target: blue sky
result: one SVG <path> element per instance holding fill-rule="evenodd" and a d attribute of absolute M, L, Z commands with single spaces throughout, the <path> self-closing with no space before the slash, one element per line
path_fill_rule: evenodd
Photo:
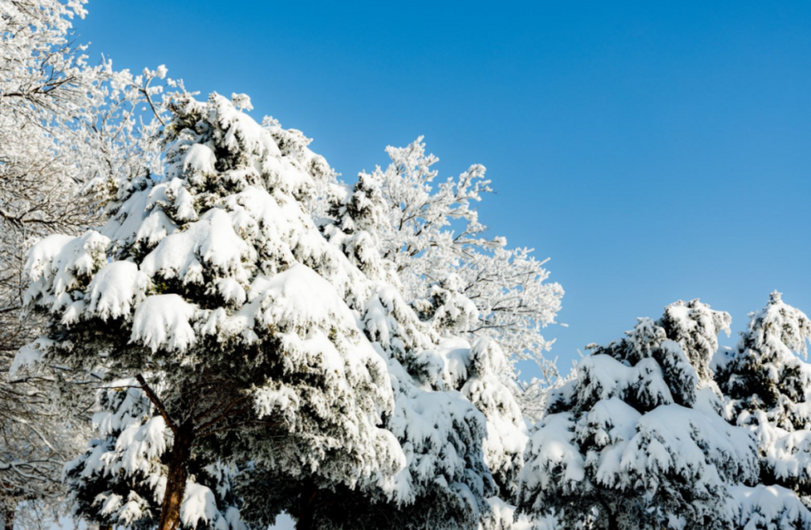
<path fill-rule="evenodd" d="M 783 290 L 786 302 L 811 312 L 811 2 L 474 2 L 440 5 L 436 2 L 295 2 L 179 0 L 90 0 L 88 18 L 76 24 L 79 42 L 91 41 L 90 55 L 107 54 L 118 68 L 140 69 L 164 64 L 192 90 L 249 93 L 257 119 L 268 114 L 316 139 L 312 145 L 347 179 L 386 161 L 385 145 L 403 146 L 423 134 L 443 176 L 460 173 L 472 163 L 484 163 L 497 193 L 480 204 L 482 221 L 513 245 L 533 247 L 566 290 L 560 320 L 570 326 L 549 328 L 548 337 L 558 337 L 554 352 L 565 366 L 586 343 L 617 339 L 641 316 L 659 316 L 668 302 L 695 297 L 733 314 L 735 332 L 745 325 L 748 313 L 764 305 L 771 289 Z"/>

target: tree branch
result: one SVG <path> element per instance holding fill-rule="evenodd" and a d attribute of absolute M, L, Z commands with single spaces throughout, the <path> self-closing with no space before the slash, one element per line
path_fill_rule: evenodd
<path fill-rule="evenodd" d="M 177 427 L 171 419 L 163 404 L 160 399 L 146 382 L 142 375 L 136 375 L 136 380 L 140 383 L 141 387 L 155 407 L 156 407 L 167 424 L 175 435 L 177 435 L 178 431 Z"/>

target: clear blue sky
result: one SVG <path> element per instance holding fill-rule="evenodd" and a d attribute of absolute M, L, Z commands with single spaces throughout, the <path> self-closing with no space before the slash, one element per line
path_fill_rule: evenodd
<path fill-rule="evenodd" d="M 811 314 L 811 3 L 746 1 L 462 3 L 414 2 L 296 2 L 180 0 L 91 0 L 88 19 L 77 24 L 80 42 L 92 41 L 91 54 L 107 53 L 117 67 L 137 70 L 164 64 L 192 90 L 249 93 L 258 119 L 268 114 L 316 139 L 312 146 L 348 179 L 385 161 L 385 145 L 405 145 L 423 133 L 443 175 L 457 174 L 473 163 L 484 163 L 498 193 L 481 204 L 482 220 L 513 245 L 533 247 L 566 290 L 560 321 L 570 326 L 550 328 L 548 335 L 559 339 L 553 351 L 565 365 L 585 344 L 618 338 L 641 316 L 659 316 L 663 307 L 674 300 L 698 298 L 732 313 L 736 332 L 745 325 L 747 313 L 764 305 L 771 289 L 783 290 L 785 300 Z"/>

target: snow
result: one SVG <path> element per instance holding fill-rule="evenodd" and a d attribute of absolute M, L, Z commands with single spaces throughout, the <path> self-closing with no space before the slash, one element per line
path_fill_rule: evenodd
<path fill-rule="evenodd" d="M 433 349 L 425 352 L 425 355 L 434 356 L 441 360 L 442 372 L 441 376 L 447 387 L 453 389 L 458 388 L 460 382 L 468 380 L 468 366 L 470 363 L 470 345 L 468 341 L 462 338 L 455 337 L 441 340 L 437 346 Z"/>
<path fill-rule="evenodd" d="M 247 295 L 243 286 L 234 278 L 222 278 L 215 281 L 216 287 L 220 295 L 226 303 L 231 303 L 238 307 L 244 304 L 247 298 Z"/>
<path fill-rule="evenodd" d="M 292 423 L 292 417 L 300 406 L 300 400 L 294 389 L 282 387 L 277 389 L 269 388 L 260 388 L 254 394 L 254 405 L 257 412 L 260 416 L 270 416 L 274 414 L 280 414 Z"/>
<path fill-rule="evenodd" d="M 190 192 L 185 188 L 185 181 L 177 178 L 170 182 L 166 189 L 167 196 L 173 198 L 172 207 L 174 209 L 175 219 L 179 222 L 185 222 L 196 221 L 198 217 L 194 205 L 194 199 Z"/>
<path fill-rule="evenodd" d="M 387 428 L 399 441 L 406 458 L 407 467 L 393 477 L 393 481 L 389 486 L 398 502 L 413 502 L 417 494 L 427 488 L 433 483 L 439 481 L 447 488 L 456 484 L 466 490 L 473 488 L 480 496 L 486 486 L 471 475 L 469 458 L 473 456 L 481 462 L 482 454 L 473 447 L 466 446 L 470 441 L 485 436 L 486 418 L 458 393 L 425 391 L 414 385 L 409 375 L 396 360 L 389 360 L 389 371 L 395 391 L 395 403 L 394 412 L 387 423 Z"/>
<path fill-rule="evenodd" d="M 633 367 L 626 366 L 610 356 L 597 354 L 583 359 L 578 366 L 578 377 L 581 382 L 579 394 L 603 400 L 615 397 L 623 398 L 630 397 L 651 404 L 672 404 L 674 400 L 669 387 L 665 382 L 660 365 L 650 358 L 642 360 Z"/>
<path fill-rule="evenodd" d="M 295 522 L 288 514 L 284 513 L 277 516 L 275 525 L 270 526 L 268 530 L 295 530 Z"/>
<path fill-rule="evenodd" d="M 215 173 L 216 156 L 209 146 L 202 144 L 194 144 L 188 148 L 183 158 L 182 167 L 183 174 L 189 171 L 211 174 Z M 173 181 L 184 182 L 180 179 L 174 179 Z"/>
<path fill-rule="evenodd" d="M 308 328 L 317 323 L 328 322 L 343 328 L 356 328 L 355 318 L 346 304 L 338 295 L 334 287 L 321 276 L 305 265 L 299 263 L 271 278 L 260 276 L 253 282 L 248 296 L 251 303 L 259 303 L 261 308 L 257 316 L 258 321 L 265 326 L 291 325 L 298 328 Z"/>
<path fill-rule="evenodd" d="M 217 509 L 214 494 L 208 487 L 189 481 L 186 485 L 183 501 L 181 507 L 181 520 L 183 524 L 193 528 L 202 522 L 207 524 L 207 527 L 213 530 L 236 530 L 229 523 L 225 516 Z M 236 528 L 245 528 L 241 524 Z"/>
<path fill-rule="evenodd" d="M 798 481 L 803 484 L 811 483 L 811 430 L 804 430 L 788 432 L 778 428 L 769 426 L 768 422 L 764 422 L 755 432 L 761 437 L 760 444 L 763 453 L 762 459 L 777 479 L 791 483 Z M 766 419 L 761 417 L 761 421 Z"/>
<path fill-rule="evenodd" d="M 20 371 L 33 368 L 44 358 L 49 347 L 55 344 L 55 341 L 44 337 L 39 337 L 32 342 L 22 347 L 15 356 L 9 369 L 9 377 L 16 377 Z"/>
<path fill-rule="evenodd" d="M 136 263 L 125 261 L 116 261 L 103 266 L 94 277 L 89 286 L 89 302 L 86 312 L 88 316 L 96 316 L 105 321 L 111 318 L 129 317 L 133 306 L 143 300 L 145 292 L 149 284 L 149 277 L 138 269 Z"/>
<path fill-rule="evenodd" d="M 232 93 L 231 100 L 237 110 L 243 111 L 249 111 L 253 110 L 250 97 L 246 94 L 242 93 Z"/>
<path fill-rule="evenodd" d="M 747 431 L 730 426 L 721 416 L 677 405 L 659 406 L 639 419 L 638 432 L 629 445 L 634 456 L 623 461 L 624 470 L 645 476 L 653 469 L 675 474 L 684 480 L 711 488 L 717 476 L 723 479 L 737 478 L 748 483 L 757 479 L 759 472 L 755 442 Z M 645 456 L 647 447 L 654 439 L 661 449 L 651 455 L 650 460 Z"/>
<path fill-rule="evenodd" d="M 753 487 L 738 485 L 730 487 L 730 492 L 739 510 L 739 523 L 741 530 L 778 530 L 800 528 L 811 528 L 811 512 L 800 500 L 794 492 L 780 486 L 768 486 L 760 485 Z"/>
<path fill-rule="evenodd" d="M 134 192 L 128 201 L 123 204 L 104 226 L 102 233 L 113 241 L 121 243 L 131 241 L 142 228 L 141 224 L 148 213 L 146 207 L 150 197 L 150 189 Z M 165 226 L 162 237 L 166 237 L 167 229 L 172 223 L 163 213 L 163 223 L 158 223 L 156 218 L 150 223 L 156 226 L 150 227 L 149 233 L 157 234 L 159 225 Z M 144 239 L 145 235 L 141 235 L 137 239 Z M 154 240 L 151 244 L 157 244 L 158 240 Z"/>
<path fill-rule="evenodd" d="M 82 279 L 91 275 L 106 261 L 105 251 L 109 243 L 108 239 L 92 229 L 79 237 L 60 235 L 51 235 L 34 245 L 28 254 L 24 270 L 31 282 L 25 293 L 24 300 L 26 305 L 50 306 L 49 310 L 54 313 L 66 309 L 73 300 L 70 294 L 81 286 Z"/>
<path fill-rule="evenodd" d="M 245 281 L 250 276 L 242 264 L 242 260 L 253 260 L 253 251 L 235 231 L 232 226 L 230 217 L 223 209 L 215 208 L 205 213 L 198 221 L 190 224 L 186 230 L 169 235 L 150 253 L 145 257 L 141 265 L 141 270 L 151 277 L 158 275 L 166 279 L 178 278 L 184 283 L 199 284 L 203 282 L 202 271 L 203 264 L 214 269 L 214 273 L 224 275 L 231 274 L 239 281 Z"/>
<path fill-rule="evenodd" d="M 367 335 L 383 349 L 402 362 L 405 362 L 407 353 L 414 351 L 426 351 L 418 360 L 414 356 L 408 359 L 414 362 L 419 362 L 434 379 L 443 371 L 438 359 L 427 353 L 431 343 L 422 324 L 417 318 L 410 306 L 406 303 L 401 294 L 394 286 L 383 282 L 374 282 L 372 291 L 365 304 L 362 319 L 362 324 Z"/>
<path fill-rule="evenodd" d="M 191 322 L 198 314 L 197 308 L 176 294 L 149 296 L 137 306 L 132 324 L 131 341 L 142 344 L 156 353 L 159 349 L 182 352 L 195 344 L 197 340 Z"/>
<path fill-rule="evenodd" d="M 177 227 L 162 210 L 157 209 L 147 215 L 134 234 L 135 241 L 144 242 L 147 247 L 153 247 L 163 240 L 166 236 L 175 232 Z M 120 231 L 125 233 L 127 225 L 123 225 Z M 121 234 L 116 232 L 117 239 L 120 239 Z"/>
<path fill-rule="evenodd" d="M 516 508 L 497 497 L 489 497 L 487 501 L 491 510 L 491 514 L 486 517 L 486 525 L 479 524 L 479 530 L 556 530 L 558 526 L 555 520 L 551 517 L 537 518 L 533 518 L 525 514 L 515 515 Z"/>
<path fill-rule="evenodd" d="M 589 434 L 594 435 L 597 446 L 603 446 L 629 441 L 636 435 L 636 426 L 641 416 L 639 412 L 635 409 L 616 397 L 598 401 L 585 416 L 585 421 Z"/>
<path fill-rule="evenodd" d="M 582 483 L 586 479 L 585 468 L 585 460 L 575 443 L 575 423 L 571 414 L 567 413 L 550 414 L 544 418 L 541 426 L 531 435 L 527 448 L 527 463 L 520 473 L 521 484 L 528 489 L 547 488 L 554 482 L 564 491 L 572 491 L 582 487 Z"/>
<path fill-rule="evenodd" d="M 141 425 L 132 424 L 124 428 L 118 437 L 115 448 L 116 458 L 120 463 L 121 468 L 129 474 L 139 471 L 147 473 L 151 470 L 146 462 L 159 458 L 166 450 L 167 446 L 166 441 L 168 430 L 164 420 L 161 416 L 154 416 Z"/>

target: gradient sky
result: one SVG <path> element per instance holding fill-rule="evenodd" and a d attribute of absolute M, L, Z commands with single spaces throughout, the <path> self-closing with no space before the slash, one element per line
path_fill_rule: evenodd
<path fill-rule="evenodd" d="M 585 344 L 618 338 L 642 316 L 658 317 L 670 301 L 697 298 L 733 314 L 735 333 L 745 325 L 748 313 L 763 306 L 773 288 L 785 292 L 784 301 L 811 312 L 811 3 L 750 1 L 461 3 L 444 6 L 434 2 L 308 2 L 176 0 L 90 0 L 88 18 L 76 24 L 79 42 L 91 41 L 90 56 L 108 55 L 117 67 L 135 70 L 164 64 L 193 91 L 250 94 L 256 119 L 268 114 L 314 138 L 313 145 L 347 180 L 386 161 L 385 145 L 404 145 L 425 134 L 428 150 L 440 157 L 440 176 L 456 175 L 473 163 L 484 163 L 497 193 L 482 202 L 479 212 L 493 234 L 505 235 L 511 245 L 532 247 L 567 291 L 559 321 L 570 325 L 549 327 L 547 337 L 558 337 L 553 352 L 564 368 Z"/>

